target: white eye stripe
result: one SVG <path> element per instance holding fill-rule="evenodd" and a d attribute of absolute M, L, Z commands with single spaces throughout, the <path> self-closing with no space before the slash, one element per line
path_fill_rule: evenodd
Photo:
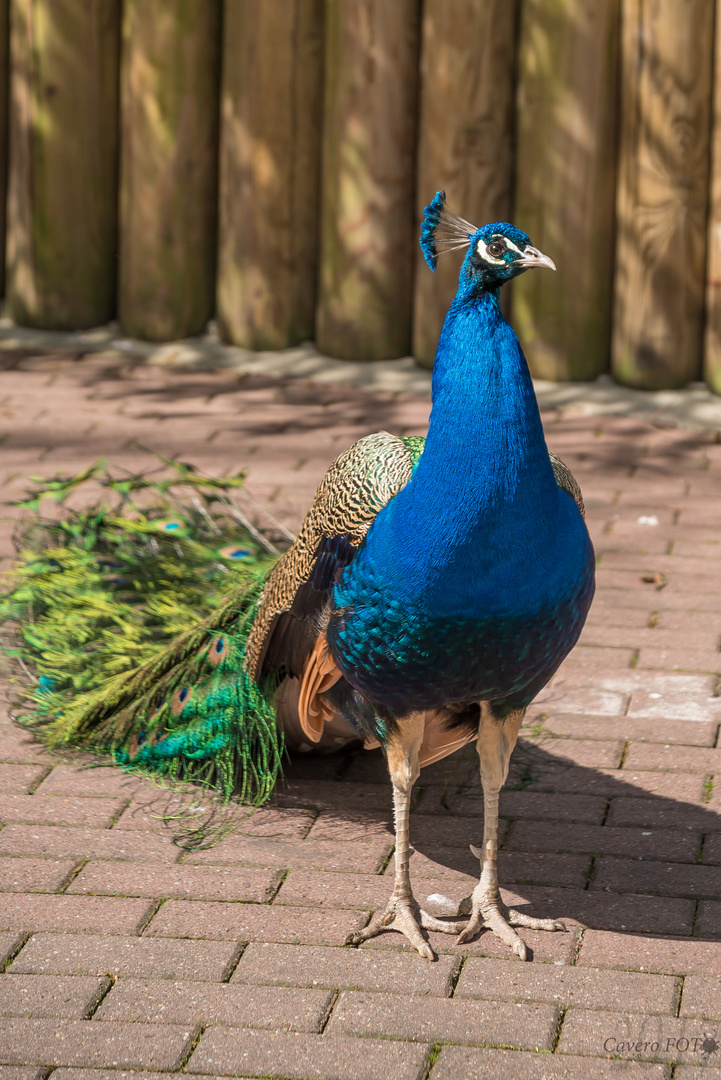
<path fill-rule="evenodd" d="M 518 255 L 523 256 L 523 251 L 519 248 L 511 241 L 506 237 L 502 237 L 507 247 L 517 253 Z"/>
<path fill-rule="evenodd" d="M 505 265 L 505 260 L 502 258 L 496 258 L 490 255 L 486 245 L 482 239 L 479 239 L 477 245 L 477 252 L 479 256 L 489 263 L 497 265 Z"/>

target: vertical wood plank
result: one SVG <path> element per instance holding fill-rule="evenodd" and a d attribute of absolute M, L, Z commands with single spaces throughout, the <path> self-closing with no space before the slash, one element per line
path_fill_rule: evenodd
<path fill-rule="evenodd" d="M 217 208 L 218 100 L 220 53 L 220 0 L 154 0 L 125 0 L 123 18 L 123 52 L 121 74 L 121 135 L 119 315 L 123 331 L 132 336 L 154 340 L 174 339 L 202 332 L 214 309 Z"/>
<path fill-rule="evenodd" d="M 715 37 L 713 83 L 712 132 L 712 154 L 708 220 L 708 248 L 706 286 L 706 315 L 703 371 L 706 382 L 715 393 L 721 394 L 721 0 L 717 0 L 715 7 Z"/>
<path fill-rule="evenodd" d="M 9 74 L 9 0 L 0 0 L 0 295 L 5 294 L 5 259 L 7 180 L 9 136 L 8 124 Z"/>
<path fill-rule="evenodd" d="M 416 217 L 414 236 L 416 267 L 413 321 L 413 355 L 422 366 L 432 367 L 443 319 L 457 288 L 460 259 L 458 254 L 443 255 L 433 276 L 422 259 L 416 236 L 422 210 L 438 189 L 446 190 L 449 204 L 474 225 L 510 218 L 511 214 L 515 83 L 514 79 L 517 8 L 516 0 L 425 0 L 423 8 Z"/>
<path fill-rule="evenodd" d="M 327 6 L 326 63 L 320 289 L 317 323 L 318 348 L 331 356 L 353 360 L 376 360 L 407 355 L 411 344 L 411 313 L 415 234 L 414 171 L 418 71 L 419 23 L 418 0 L 330 0 Z"/>
<path fill-rule="evenodd" d="M 614 375 L 620 382 L 641 388 L 678 387 L 699 376 L 701 369 L 705 268 L 714 5 L 706 0 L 624 0 L 622 7 L 621 121 L 617 217 L 618 221 L 612 362 Z"/>
<path fill-rule="evenodd" d="M 108 321 L 115 312 L 117 221 L 118 80 L 120 31 L 119 0 L 11 0 L 11 79 L 7 254 L 7 305 L 10 316 L 27 325 L 59 329 L 87 327 Z"/>
<path fill-rule="evenodd" d="M 618 0 L 524 0 L 521 23 L 518 75 L 518 136 L 514 222 L 531 236 L 533 244 L 552 256 L 558 268 L 557 274 L 527 273 L 513 285 L 513 320 L 534 376 L 555 381 L 592 379 L 610 367 L 616 166 L 616 127 L 620 5 Z"/>
<path fill-rule="evenodd" d="M 316 298 L 322 92 L 323 0 L 226 0 L 223 32 L 224 50 L 221 101 L 220 213 L 217 302 L 220 331 L 225 339 L 252 349 L 281 348 L 313 337 Z"/>

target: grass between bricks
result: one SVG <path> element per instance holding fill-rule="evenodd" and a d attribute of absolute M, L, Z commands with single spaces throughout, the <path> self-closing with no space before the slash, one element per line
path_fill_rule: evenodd
<path fill-rule="evenodd" d="M 32 935 L 32 932 L 28 931 L 20 935 L 19 940 L 14 949 L 6 957 L 4 964 L 0 965 L 0 973 L 4 973 L 15 960 L 22 949 L 27 943 Z"/>

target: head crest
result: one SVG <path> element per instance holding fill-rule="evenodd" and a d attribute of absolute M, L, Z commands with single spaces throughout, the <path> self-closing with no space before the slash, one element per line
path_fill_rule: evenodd
<path fill-rule="evenodd" d="M 438 191 L 429 205 L 425 207 L 421 228 L 420 245 L 426 262 L 433 272 L 436 268 L 436 264 L 439 254 L 467 247 L 471 238 L 477 231 L 476 227 L 461 217 L 447 206 L 445 199 L 445 191 Z"/>

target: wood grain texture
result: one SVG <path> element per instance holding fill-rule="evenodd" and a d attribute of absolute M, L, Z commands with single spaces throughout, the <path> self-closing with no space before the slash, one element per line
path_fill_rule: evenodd
<path fill-rule="evenodd" d="M 353 360 L 376 360 L 408 355 L 411 343 L 411 313 L 415 234 L 414 185 L 419 33 L 419 0 L 335 0 L 327 5 L 326 64 L 320 287 L 317 322 L 317 346 L 330 356 Z"/>
<path fill-rule="evenodd" d="M 706 0 L 624 0 L 622 21 L 621 120 L 617 217 L 617 238 L 612 363 L 614 375 L 620 382 L 642 388 L 678 387 L 699 376 L 701 369 L 704 298 L 714 4 Z"/>
<path fill-rule="evenodd" d="M 558 273 L 529 272 L 512 286 L 512 317 L 534 376 L 555 381 L 592 379 L 610 366 L 616 172 L 616 131 L 620 1 L 614 0 L 525 0 L 522 11 L 518 71 L 518 138 L 514 222 L 531 236 L 532 243 L 555 259 Z"/>
<path fill-rule="evenodd" d="M 142 0 L 125 0 L 123 12 L 123 56 L 121 74 L 121 139 L 119 317 L 125 334 L 153 340 L 175 339 L 202 332 L 214 309 L 217 207 L 218 103 L 220 55 L 220 0 L 156 0 L 152 5 Z"/>
<path fill-rule="evenodd" d="M 423 9 L 417 181 L 417 221 L 437 189 L 446 190 L 449 205 L 477 226 L 511 217 L 515 85 L 514 80 L 517 3 L 513 0 L 426 0 Z M 433 276 L 422 259 L 415 229 L 414 238 L 416 268 L 413 323 L 413 355 L 422 366 L 432 366 L 443 318 L 457 289 L 461 253 L 443 255 Z"/>
<path fill-rule="evenodd" d="M 706 382 L 715 393 L 721 394 L 721 0 L 716 0 L 712 119 L 711 171 L 709 193 L 708 230 L 707 242 L 708 248 L 706 276 L 706 312 L 703 371 Z"/>
<path fill-rule="evenodd" d="M 8 149 L 9 140 L 8 121 L 9 77 L 9 0 L 0 0 L 0 295 L 4 294 L 5 286 L 5 248 L 7 192 Z"/>
<path fill-rule="evenodd" d="M 21 324 L 58 329 L 84 328 L 108 321 L 115 313 L 117 245 L 118 87 L 120 33 L 119 0 L 11 0 L 11 30 L 10 168 L 8 185 L 7 302 L 9 314 Z"/>
<path fill-rule="evenodd" d="M 220 217 L 217 301 L 220 332 L 226 340 L 254 349 L 278 349 L 313 337 L 316 296 L 322 95 L 323 0 L 226 0 L 223 32 L 224 48 L 221 100 Z"/>

